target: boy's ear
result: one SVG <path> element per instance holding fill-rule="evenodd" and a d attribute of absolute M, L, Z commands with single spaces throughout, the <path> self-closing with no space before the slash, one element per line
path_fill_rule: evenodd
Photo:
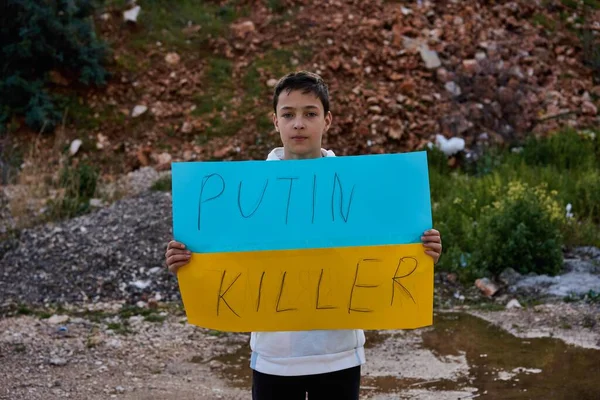
<path fill-rule="evenodd" d="M 329 111 L 328 111 L 325 117 L 325 121 L 326 123 L 325 128 L 325 132 L 327 132 L 330 127 L 332 123 L 332 113 Z"/>
<path fill-rule="evenodd" d="M 275 128 L 278 133 L 279 131 L 278 122 L 277 117 L 275 113 L 273 113 L 272 116 L 273 123 Z"/>

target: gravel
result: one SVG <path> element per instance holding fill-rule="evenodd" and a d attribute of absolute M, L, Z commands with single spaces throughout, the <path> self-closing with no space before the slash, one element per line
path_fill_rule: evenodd
<path fill-rule="evenodd" d="M 137 196 L 121 200 L 104 209 L 67 221 L 45 225 L 22 231 L 18 238 L 0 246 L 0 306 L 19 304 L 40 305 L 118 300 L 134 303 L 151 299 L 167 301 L 180 299 L 176 277 L 167 271 L 164 261 L 166 245 L 172 236 L 172 226 L 171 193 L 147 191 Z"/>

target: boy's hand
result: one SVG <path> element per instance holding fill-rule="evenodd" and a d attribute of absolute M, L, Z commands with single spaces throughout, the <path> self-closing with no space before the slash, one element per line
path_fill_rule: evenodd
<path fill-rule="evenodd" d="M 423 244 L 426 249 L 425 253 L 429 255 L 433 258 L 435 264 L 437 263 L 440 257 L 442 250 L 442 244 L 441 239 L 440 232 L 434 229 L 430 229 L 424 233 L 421 237 Z"/>
<path fill-rule="evenodd" d="M 178 269 L 183 266 L 189 263 L 191 256 L 191 252 L 185 249 L 185 245 L 181 243 L 171 240 L 168 245 L 165 256 L 167 266 L 170 272 L 176 274 Z"/>

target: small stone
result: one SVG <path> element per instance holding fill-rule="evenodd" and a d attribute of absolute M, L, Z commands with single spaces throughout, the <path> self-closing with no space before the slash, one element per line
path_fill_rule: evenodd
<path fill-rule="evenodd" d="M 436 70 L 436 76 L 437 80 L 443 83 L 445 83 L 449 81 L 450 79 L 448 71 L 444 68 L 443 67 Z"/>
<path fill-rule="evenodd" d="M 451 81 L 444 84 L 445 88 L 452 96 L 456 97 L 460 95 L 461 93 L 461 88 L 455 82 Z"/>
<path fill-rule="evenodd" d="M 57 366 L 63 366 L 67 364 L 67 360 L 63 358 L 58 357 L 54 357 L 49 360 L 50 365 Z"/>
<path fill-rule="evenodd" d="M 437 68 L 441 66 L 441 62 L 438 55 L 436 51 L 431 50 L 426 46 L 424 45 L 420 47 L 420 53 L 421 57 L 425 63 L 427 69 L 433 69 Z"/>
<path fill-rule="evenodd" d="M 66 315 L 55 315 L 57 314 L 53 315 L 49 318 L 47 320 L 48 323 L 54 325 L 63 324 L 70 320 L 69 319 L 70 317 Z"/>
<path fill-rule="evenodd" d="M 507 303 L 506 308 L 506 309 L 521 308 L 523 308 L 517 299 L 512 299 Z"/>
<path fill-rule="evenodd" d="M 475 285 L 486 297 L 491 297 L 498 291 L 498 287 L 492 282 L 487 278 L 480 278 L 482 279 L 478 279 L 475 281 Z"/>
<path fill-rule="evenodd" d="M 177 53 L 173 52 L 170 53 L 169 53 L 165 56 L 165 60 L 168 64 L 173 65 L 175 65 L 179 63 L 180 61 L 180 57 Z"/>
<path fill-rule="evenodd" d="M 369 111 L 374 112 L 372 113 L 380 114 L 382 111 L 381 107 L 377 106 L 378 105 L 374 105 L 370 107 L 369 106 Z"/>
<path fill-rule="evenodd" d="M 89 200 L 89 205 L 92 207 L 97 208 L 101 208 L 103 205 L 103 203 L 101 199 L 93 198 Z"/>
<path fill-rule="evenodd" d="M 71 142 L 69 150 L 70 155 L 72 156 L 76 154 L 80 148 L 82 144 L 82 142 L 80 139 L 76 139 Z"/>
<path fill-rule="evenodd" d="M 397 140 L 401 139 L 404 133 L 403 125 L 398 127 L 390 127 L 388 134 L 388 136 L 392 138 Z"/>
<path fill-rule="evenodd" d="M 464 59 L 462 63 L 464 70 L 470 74 L 475 74 L 477 71 L 478 73 L 479 65 L 477 61 L 478 60 L 470 59 L 466 59 L 465 61 Z"/>
<path fill-rule="evenodd" d="M 187 121 L 185 121 L 182 126 L 181 128 L 181 132 L 186 134 L 191 133 L 193 129 L 193 125 L 191 122 Z"/>
<path fill-rule="evenodd" d="M 475 58 L 476 60 L 481 61 L 487 58 L 487 57 L 486 53 L 482 51 L 478 51 L 477 53 L 476 51 Z"/>
<path fill-rule="evenodd" d="M 267 86 L 270 87 L 275 87 L 277 85 L 278 81 L 277 79 L 272 78 L 267 81 Z"/>
<path fill-rule="evenodd" d="M 232 31 L 237 38 L 244 38 L 251 33 L 252 33 L 256 30 L 255 25 L 252 21 L 245 21 L 240 23 L 232 25 L 231 28 Z"/>
<path fill-rule="evenodd" d="M 144 105 L 136 105 L 133 109 L 131 113 L 131 115 L 134 119 L 135 118 L 145 113 L 148 109 L 148 107 Z"/>
<path fill-rule="evenodd" d="M 139 14 L 142 8 L 138 5 L 127 11 L 123 12 L 123 16 L 125 21 L 136 22 Z"/>
<path fill-rule="evenodd" d="M 522 279 L 522 275 L 517 272 L 512 268 L 508 268 L 504 269 L 500 274 L 498 278 L 499 278 L 500 282 L 508 286 L 512 286 L 516 284 L 518 281 Z"/>
<path fill-rule="evenodd" d="M 121 386 L 116 386 L 115 389 L 116 392 L 119 393 L 123 393 L 125 392 L 125 388 L 124 388 Z"/>
<path fill-rule="evenodd" d="M 171 162 L 172 161 L 172 157 L 169 153 L 163 152 L 157 156 L 157 160 L 160 165 L 167 164 Z"/>
<path fill-rule="evenodd" d="M 598 114 L 598 112 L 597 108 L 592 102 L 588 101 L 584 101 L 581 106 L 582 112 L 583 114 L 588 115 L 594 116 Z"/>

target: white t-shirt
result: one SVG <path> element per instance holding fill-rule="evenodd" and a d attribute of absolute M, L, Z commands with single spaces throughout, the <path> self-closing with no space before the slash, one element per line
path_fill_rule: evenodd
<path fill-rule="evenodd" d="M 250 345 L 252 352 L 250 363 L 250 367 L 255 370 L 267 374 L 285 376 L 293 376 L 326 373 L 354 367 L 365 363 L 365 356 L 364 352 L 365 336 L 363 330 L 311 330 L 303 331 L 253 332 L 252 331 Z M 269 154 L 267 160 L 274 161 L 283 159 L 283 148 L 279 147 L 272 150 Z M 322 149 L 322 156 L 327 157 L 336 157 L 331 150 Z"/>

